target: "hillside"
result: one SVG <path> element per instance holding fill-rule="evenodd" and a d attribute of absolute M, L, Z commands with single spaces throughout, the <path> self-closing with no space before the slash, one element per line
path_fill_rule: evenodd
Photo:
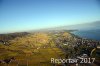
<path fill-rule="evenodd" d="M 3 60 L 1 59 L 6 59 L 12 57 L 13 57 L 17 60 L 9 64 L 11 66 L 16 65 L 21 66 L 25 65 L 26 66 L 28 64 L 30 66 L 34 66 L 32 65 L 36 66 L 40 65 L 43 66 L 51 65 L 49 66 L 54 65 L 50 63 L 51 58 L 62 58 L 60 57 L 64 58 L 65 57 L 65 53 L 60 49 L 56 46 L 55 45 L 54 41 L 53 41 L 51 36 L 49 34 L 43 33 L 32 33 L 34 34 L 29 34 L 25 36 L 19 37 L 13 38 L 15 39 L 9 40 L 9 44 L 10 43 L 8 46 L 1 44 L 0 45 L 0 59 Z M 3 66 L 4 66 L 4 64 L 0 64 Z"/>
<path fill-rule="evenodd" d="M 83 39 L 70 33 L 70 32 L 63 30 L 62 31 L 58 31 L 44 32 L 39 32 L 29 33 L 26 35 L 20 37 L 19 35 L 19 37 L 17 36 L 16 38 L 12 39 L 9 40 L 9 44 L 8 45 L 0 43 L 0 66 L 6 66 L 4 65 L 11 66 L 53 66 L 55 65 L 60 66 L 58 65 L 63 66 L 68 64 L 58 63 L 60 62 L 55 63 L 51 63 L 51 58 L 64 59 L 72 58 L 76 58 L 78 56 L 83 56 L 81 55 L 85 53 L 90 57 L 91 57 L 90 54 L 92 50 L 93 49 L 98 45 L 100 45 L 100 42 L 92 40 L 87 39 Z M 10 60 L 12 58 L 14 59 L 11 62 L 7 63 L 1 62 L 4 60 Z M 69 65 L 73 65 L 75 66 L 75 64 L 71 64 Z M 97 59 L 99 58 L 97 57 L 95 58 Z M 95 57 L 95 55 L 93 56 Z M 96 64 L 95 66 L 97 66 Z M 85 50 L 86 49 L 88 50 Z"/>

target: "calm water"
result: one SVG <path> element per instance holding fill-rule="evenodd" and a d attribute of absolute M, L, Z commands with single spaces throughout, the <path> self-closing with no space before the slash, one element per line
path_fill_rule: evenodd
<path fill-rule="evenodd" d="M 91 30 L 87 31 L 77 31 L 71 32 L 74 34 L 79 36 L 80 37 L 86 38 L 89 39 L 100 40 L 100 30 Z"/>

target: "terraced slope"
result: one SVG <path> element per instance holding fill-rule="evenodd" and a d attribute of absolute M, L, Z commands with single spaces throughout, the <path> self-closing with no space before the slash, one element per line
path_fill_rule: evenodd
<path fill-rule="evenodd" d="M 12 61 L 8 64 L 4 63 L 2 63 L 0 65 L 1 66 L 8 66 L 6 65 L 13 66 L 50 66 L 55 65 L 51 63 L 51 58 L 58 58 L 56 59 L 61 58 L 65 58 L 65 54 L 62 50 L 55 46 L 55 43 L 53 41 L 51 36 L 47 34 L 43 33 L 38 33 L 34 34 L 30 34 L 26 36 L 22 37 L 18 37 L 12 40 L 11 39 L 9 43 L 11 44 L 8 46 L 0 45 L 0 58 L 1 60 L 6 59 L 12 57 L 13 57 L 16 59 Z"/>

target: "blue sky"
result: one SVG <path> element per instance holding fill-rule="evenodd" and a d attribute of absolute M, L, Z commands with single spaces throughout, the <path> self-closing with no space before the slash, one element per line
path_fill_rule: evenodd
<path fill-rule="evenodd" d="M 61 26 L 78 24 L 88 22 L 99 21 L 100 19 L 100 1 L 98 0 L 0 0 L 0 33 L 4 33 L 13 32 L 21 31 L 34 30 L 43 28 L 47 28 Z"/>

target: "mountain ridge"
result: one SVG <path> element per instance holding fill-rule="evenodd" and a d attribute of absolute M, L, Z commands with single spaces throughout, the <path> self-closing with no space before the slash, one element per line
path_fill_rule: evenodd
<path fill-rule="evenodd" d="M 90 23 L 78 24 L 74 25 L 64 26 L 54 28 L 52 29 L 65 30 L 100 30 L 100 21 L 97 21 Z"/>

